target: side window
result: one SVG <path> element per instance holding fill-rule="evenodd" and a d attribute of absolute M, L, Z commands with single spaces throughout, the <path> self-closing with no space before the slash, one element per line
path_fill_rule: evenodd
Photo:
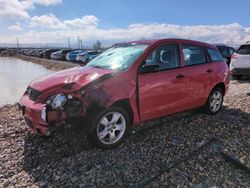
<path fill-rule="evenodd" d="M 166 44 L 168 45 L 163 45 L 155 49 L 146 60 L 145 64 L 148 65 L 152 64 L 157 65 L 159 66 L 158 70 L 164 70 L 176 68 L 180 67 L 180 58 L 179 49 L 178 45 L 174 44 Z"/>
<path fill-rule="evenodd" d="M 184 60 L 185 66 L 188 66 L 202 64 L 207 63 L 206 56 L 205 56 L 203 48 L 199 46 L 191 45 L 182 45 L 182 49 L 184 57 Z"/>
<path fill-rule="evenodd" d="M 212 61 L 215 62 L 223 61 L 223 58 L 220 52 L 214 49 L 208 48 L 207 51 Z"/>

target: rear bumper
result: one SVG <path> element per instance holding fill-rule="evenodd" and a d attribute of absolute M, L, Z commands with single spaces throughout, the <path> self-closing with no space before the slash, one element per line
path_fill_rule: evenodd
<path fill-rule="evenodd" d="M 231 74 L 234 75 L 249 76 L 250 76 L 250 68 L 234 68 L 231 70 Z"/>

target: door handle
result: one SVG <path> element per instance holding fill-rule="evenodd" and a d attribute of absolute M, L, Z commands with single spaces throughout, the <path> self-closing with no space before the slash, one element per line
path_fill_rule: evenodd
<path fill-rule="evenodd" d="M 210 73 L 214 72 L 213 71 L 212 69 L 209 69 L 205 72 Z"/>
<path fill-rule="evenodd" d="M 179 74 L 175 77 L 179 79 L 186 77 L 184 76 L 186 75 L 181 74 Z"/>

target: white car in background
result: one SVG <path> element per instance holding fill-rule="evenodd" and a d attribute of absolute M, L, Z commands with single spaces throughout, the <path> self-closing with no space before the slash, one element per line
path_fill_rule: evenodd
<path fill-rule="evenodd" d="M 88 52 L 84 52 L 82 53 L 77 55 L 76 60 L 76 62 L 78 62 L 86 64 L 97 56 L 102 52 L 100 51 L 86 51 Z"/>
<path fill-rule="evenodd" d="M 240 46 L 238 50 L 234 53 L 231 59 L 230 70 L 230 71 L 232 75 L 233 79 L 239 79 L 239 81 L 242 77 L 243 76 L 250 76 L 250 41 L 245 44 Z"/>

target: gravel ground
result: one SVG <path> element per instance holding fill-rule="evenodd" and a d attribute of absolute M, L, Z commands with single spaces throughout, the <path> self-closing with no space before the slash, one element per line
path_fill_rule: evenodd
<path fill-rule="evenodd" d="M 213 186 L 224 187 L 250 187 L 250 174 L 224 158 L 220 151 L 228 153 L 238 159 L 245 166 L 250 168 L 250 96 L 247 96 L 247 92 L 250 88 L 250 81 L 231 81 L 230 90 L 226 97 L 224 106 L 221 112 L 215 116 L 204 115 L 198 109 L 182 113 L 151 122 L 140 128 L 135 129 L 122 145 L 112 150 L 102 150 L 94 147 L 87 142 L 84 132 L 78 128 L 67 128 L 63 129 L 50 138 L 44 138 L 30 134 L 25 126 L 20 113 L 15 105 L 8 105 L 0 108 L 0 187 L 105 187 L 111 186 L 120 187 L 209 187 Z"/>

